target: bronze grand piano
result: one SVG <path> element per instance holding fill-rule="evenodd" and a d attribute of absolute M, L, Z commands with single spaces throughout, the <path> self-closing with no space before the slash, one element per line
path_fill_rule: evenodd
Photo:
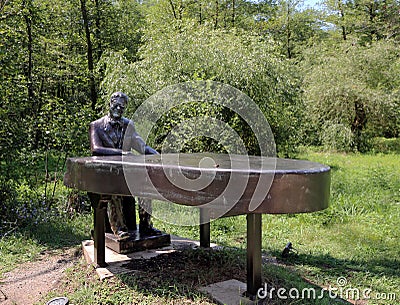
<path fill-rule="evenodd" d="M 118 195 L 146 197 L 165 201 L 169 200 L 177 204 L 200 207 L 200 216 L 202 220 L 200 227 L 200 246 L 207 247 L 210 243 L 210 227 L 207 219 L 247 214 L 247 293 L 254 296 L 261 285 L 261 214 L 303 213 L 321 210 L 328 207 L 330 188 L 330 167 L 318 163 L 300 160 L 218 154 L 163 154 L 143 156 L 115 156 L 71 158 L 67 160 L 67 170 L 64 177 L 64 184 L 69 187 L 89 192 L 95 212 L 95 232 L 94 236 L 95 262 L 98 266 L 105 266 L 105 251 L 104 222 L 105 208 L 100 201 L 101 195 Z M 189 186 L 194 182 L 194 187 Z M 182 183 L 187 186 L 182 188 Z"/>

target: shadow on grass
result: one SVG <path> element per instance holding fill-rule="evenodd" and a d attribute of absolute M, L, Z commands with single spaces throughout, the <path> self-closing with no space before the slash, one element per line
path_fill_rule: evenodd
<path fill-rule="evenodd" d="M 365 260 L 352 260 L 335 258 L 329 255 L 323 255 L 297 254 L 284 261 L 289 265 L 306 265 L 319 268 L 323 272 L 329 272 L 329 275 L 333 277 L 353 277 L 355 272 L 365 272 L 371 275 L 375 275 L 378 277 L 387 276 L 391 277 L 400 275 L 400 266 L 398 258 L 388 258 Z M 273 254 L 280 255 L 279 253 L 275 253 Z"/>
<path fill-rule="evenodd" d="M 233 279 L 246 283 L 246 251 L 238 249 L 209 250 L 200 248 L 195 250 L 191 249 L 160 255 L 151 259 L 140 259 L 129 262 L 123 267 L 133 270 L 133 273 L 118 276 L 122 282 L 143 295 L 171 299 L 185 299 L 189 301 L 195 301 L 200 297 L 207 298 L 212 302 L 210 298 L 197 290 L 201 287 L 216 283 Z M 303 279 L 298 273 L 278 264 L 264 264 L 263 273 L 263 279 L 267 286 L 276 289 L 272 295 L 262 300 L 257 304 L 313 304 L 317 305 L 342 304 L 352 304 L 342 299 L 331 299 L 326 292 L 319 298 L 323 289 Z M 287 294 L 290 289 L 295 289 L 301 293 L 305 289 L 314 289 L 317 297 L 302 300 L 298 298 L 289 299 L 280 299 L 276 293 L 277 289 L 285 287 Z"/>
<path fill-rule="evenodd" d="M 75 246 L 80 244 L 84 240 L 90 238 L 89 232 L 85 233 L 83 229 L 78 226 L 75 222 L 71 221 L 67 221 L 60 219 L 59 221 L 55 220 L 38 224 L 29 228 L 24 229 L 25 234 L 32 237 L 36 240 L 41 244 L 51 249 L 57 249 L 67 247 Z"/>
<path fill-rule="evenodd" d="M 131 275 L 121 275 L 120 279 L 132 288 L 145 295 L 155 295 L 159 297 L 171 299 L 180 298 L 185 298 L 190 300 L 194 300 L 200 296 L 205 296 L 196 289 L 210 284 L 231 279 L 236 279 L 242 281 L 246 280 L 244 253 L 238 250 L 213 250 L 200 248 L 195 250 L 187 249 L 170 253 L 162 254 L 151 259 L 140 259 L 129 262 L 124 267 L 136 271 Z"/>

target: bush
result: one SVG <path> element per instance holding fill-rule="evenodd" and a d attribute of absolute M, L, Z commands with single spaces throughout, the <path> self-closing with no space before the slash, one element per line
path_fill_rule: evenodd
<path fill-rule="evenodd" d="M 15 231 L 57 218 L 57 220 L 69 218 L 77 213 L 85 212 L 91 209 L 86 196 L 72 192 L 62 185 L 63 171 L 63 161 L 66 155 L 56 151 L 26 153 L 25 152 L 15 156 L 12 161 L 8 164 L 4 162 L 0 163 L 0 169 L 3 174 L 0 178 L 0 237 Z"/>
<path fill-rule="evenodd" d="M 35 225 L 42 221 L 46 221 L 53 216 L 58 214 L 56 209 L 50 206 L 43 195 L 38 193 L 32 188 L 24 182 L 19 184 L 13 180 L 4 181 L 3 179 L 0 188 L 0 199 L 2 203 L 0 207 L 0 237 L 11 231 L 31 225 Z"/>
<path fill-rule="evenodd" d="M 343 151 L 351 151 L 354 143 L 354 138 L 353 134 L 350 129 L 346 126 L 342 124 L 337 124 L 330 122 L 324 124 L 320 137 L 321 142 L 323 145 L 324 149 L 328 150 Z"/>
<path fill-rule="evenodd" d="M 400 64 L 397 45 L 392 43 L 386 43 L 377 42 L 367 46 L 353 45 L 343 42 L 334 51 L 326 45 L 319 46 L 309 50 L 303 63 L 304 74 L 304 94 L 306 119 L 316 132 L 316 136 L 323 137 L 323 133 L 334 134 L 344 126 L 353 133 L 352 145 L 359 151 L 366 151 L 368 147 L 368 141 L 377 136 L 397 137 L 399 133 L 399 102 Z M 342 138 L 346 143 L 340 143 L 348 146 L 349 139 L 346 131 L 342 130 Z M 327 121 L 339 124 L 335 127 L 324 127 Z M 334 128 L 330 131 L 325 129 Z"/>
<path fill-rule="evenodd" d="M 372 149 L 374 152 L 381 153 L 400 153 L 400 138 L 392 138 L 388 139 L 383 137 L 377 137 L 373 139 L 372 144 Z"/>

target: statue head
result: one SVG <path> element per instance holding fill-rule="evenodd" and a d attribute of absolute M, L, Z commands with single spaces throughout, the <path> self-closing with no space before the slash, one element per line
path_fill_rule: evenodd
<path fill-rule="evenodd" d="M 119 120 L 121 119 L 128 101 L 128 96 L 125 94 L 121 92 L 116 92 L 111 95 L 110 102 L 110 108 L 109 112 L 111 117 L 115 120 Z"/>

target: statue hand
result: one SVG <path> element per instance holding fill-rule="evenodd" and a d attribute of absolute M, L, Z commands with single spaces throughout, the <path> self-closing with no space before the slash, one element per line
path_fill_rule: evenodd
<path fill-rule="evenodd" d="M 146 156 L 148 154 L 159 154 L 157 151 L 149 146 L 146 146 L 145 148 L 145 152 Z"/>

